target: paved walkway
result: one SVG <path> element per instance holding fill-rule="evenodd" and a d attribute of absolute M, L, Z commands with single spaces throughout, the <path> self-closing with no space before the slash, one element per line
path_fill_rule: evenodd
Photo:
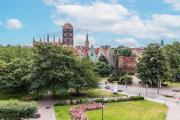
<path fill-rule="evenodd" d="M 56 120 L 54 109 L 54 107 L 53 107 L 56 101 L 49 98 L 50 99 L 46 98 L 48 99 L 45 99 L 38 101 L 38 113 L 42 116 L 38 119 L 36 120 Z"/>

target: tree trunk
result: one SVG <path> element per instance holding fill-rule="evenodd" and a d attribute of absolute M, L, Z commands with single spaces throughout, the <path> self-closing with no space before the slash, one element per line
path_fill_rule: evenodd
<path fill-rule="evenodd" d="M 79 88 L 76 88 L 76 95 L 80 95 L 80 93 Z"/>

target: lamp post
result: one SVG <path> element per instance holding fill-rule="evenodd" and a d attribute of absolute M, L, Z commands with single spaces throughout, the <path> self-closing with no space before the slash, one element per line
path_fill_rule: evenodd
<path fill-rule="evenodd" d="M 104 104 L 104 97 L 102 97 L 102 120 L 104 120 L 104 106 L 103 108 Z"/>
<path fill-rule="evenodd" d="M 148 92 L 147 91 L 147 89 L 148 85 L 146 83 L 146 97 Z"/>

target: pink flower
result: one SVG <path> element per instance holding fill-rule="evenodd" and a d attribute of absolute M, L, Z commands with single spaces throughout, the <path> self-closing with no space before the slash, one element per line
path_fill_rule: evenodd
<path fill-rule="evenodd" d="M 71 116 L 72 120 L 88 120 L 86 115 L 85 112 L 88 111 L 101 109 L 103 106 L 102 104 L 98 103 L 89 103 L 87 104 L 82 104 L 78 106 L 71 108 L 70 111 Z"/>

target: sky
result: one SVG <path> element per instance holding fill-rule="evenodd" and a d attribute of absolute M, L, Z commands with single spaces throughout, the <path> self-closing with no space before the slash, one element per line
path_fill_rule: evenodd
<path fill-rule="evenodd" d="M 71 23 L 74 28 L 74 45 L 84 45 L 85 40 L 87 31 L 89 35 L 90 43 L 96 46 L 105 45 L 109 45 L 115 47 L 122 45 L 130 47 L 144 47 L 151 43 L 159 43 L 163 39 L 165 44 L 170 44 L 175 41 L 180 41 L 180 0 L 0 0 L 0 44 L 3 45 L 11 44 L 12 45 L 32 45 L 32 41 L 33 37 L 37 40 L 42 39 L 49 33 L 52 39 L 55 34 L 57 40 L 60 37 L 62 40 L 62 26 L 66 23 Z"/>

